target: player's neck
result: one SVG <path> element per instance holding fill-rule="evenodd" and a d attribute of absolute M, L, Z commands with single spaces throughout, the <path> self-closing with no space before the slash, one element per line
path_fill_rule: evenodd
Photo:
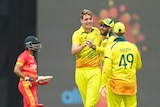
<path fill-rule="evenodd" d="M 28 50 L 28 52 L 32 55 L 35 53 L 31 50 Z"/>
<path fill-rule="evenodd" d="M 93 30 L 91 29 L 85 29 L 86 34 L 87 33 L 89 33 Z"/>
<path fill-rule="evenodd" d="M 92 32 L 92 28 L 88 28 L 84 27 L 83 28 L 86 33 L 88 33 Z"/>

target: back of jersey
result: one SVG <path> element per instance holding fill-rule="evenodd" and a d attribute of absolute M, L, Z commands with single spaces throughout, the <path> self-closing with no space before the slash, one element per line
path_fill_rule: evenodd
<path fill-rule="evenodd" d="M 111 57 L 112 61 L 113 61 L 112 64 L 112 72 L 115 77 L 125 79 L 134 78 L 134 76 L 136 72 L 136 71 L 140 69 L 142 64 L 140 56 L 138 49 L 136 45 L 131 43 L 127 41 L 118 41 L 120 42 L 115 42 L 111 45 L 110 46 L 110 50 L 111 54 L 108 56 L 107 54 L 107 57 Z M 107 52 L 108 54 L 110 53 L 108 52 Z"/>
<path fill-rule="evenodd" d="M 140 69 L 141 69 L 142 65 L 141 59 L 137 46 L 127 41 L 115 41 L 115 42 L 107 47 L 106 48 L 105 53 L 105 57 L 111 59 L 111 70 L 109 76 L 109 81 L 110 79 L 109 86 L 112 90 L 113 91 L 118 94 L 122 94 L 131 95 L 136 93 L 137 92 L 136 87 L 137 87 L 136 80 L 136 71 Z M 127 87 L 127 92 L 126 90 Z"/>

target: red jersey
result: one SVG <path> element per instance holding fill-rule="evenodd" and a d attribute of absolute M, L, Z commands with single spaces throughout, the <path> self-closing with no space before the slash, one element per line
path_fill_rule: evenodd
<path fill-rule="evenodd" d="M 22 66 L 21 69 L 22 72 L 25 76 L 30 77 L 37 78 L 37 64 L 35 59 L 33 55 L 28 52 L 28 50 L 25 50 L 25 51 L 21 53 L 18 57 L 16 64 L 20 64 Z"/>

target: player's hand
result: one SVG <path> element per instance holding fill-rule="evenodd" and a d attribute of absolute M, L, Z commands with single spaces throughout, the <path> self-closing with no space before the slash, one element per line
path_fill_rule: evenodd
<path fill-rule="evenodd" d="M 96 44 L 95 46 L 92 42 L 94 41 L 90 40 L 87 40 L 86 42 L 87 46 L 93 49 L 94 51 L 96 48 Z"/>
<path fill-rule="evenodd" d="M 106 93 L 106 88 L 105 87 L 101 87 L 100 90 L 101 95 L 104 97 L 105 97 L 107 92 Z"/>
<path fill-rule="evenodd" d="M 93 40 L 87 40 L 86 42 L 87 46 L 91 48 L 93 46 L 92 41 Z"/>
<path fill-rule="evenodd" d="M 29 77 L 25 77 L 24 80 L 27 81 L 31 81 L 29 82 L 34 81 L 34 78 L 30 77 Z"/>
<path fill-rule="evenodd" d="M 26 77 L 23 79 L 31 84 L 28 86 L 33 87 L 37 85 L 37 84 L 36 80 L 34 78 L 30 77 Z"/>

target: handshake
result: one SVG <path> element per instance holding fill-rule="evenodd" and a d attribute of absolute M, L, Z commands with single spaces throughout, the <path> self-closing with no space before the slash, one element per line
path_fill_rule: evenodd
<path fill-rule="evenodd" d="M 94 50 L 96 50 L 96 44 L 95 46 L 92 42 L 94 41 L 90 40 L 87 40 L 84 45 L 89 47 L 93 49 Z"/>
<path fill-rule="evenodd" d="M 50 80 L 54 77 L 52 76 L 38 76 L 38 78 L 36 79 L 32 77 L 26 77 L 23 79 L 31 84 L 28 84 L 32 87 L 38 85 L 36 84 L 43 85 L 47 85 L 49 81 Z"/>

